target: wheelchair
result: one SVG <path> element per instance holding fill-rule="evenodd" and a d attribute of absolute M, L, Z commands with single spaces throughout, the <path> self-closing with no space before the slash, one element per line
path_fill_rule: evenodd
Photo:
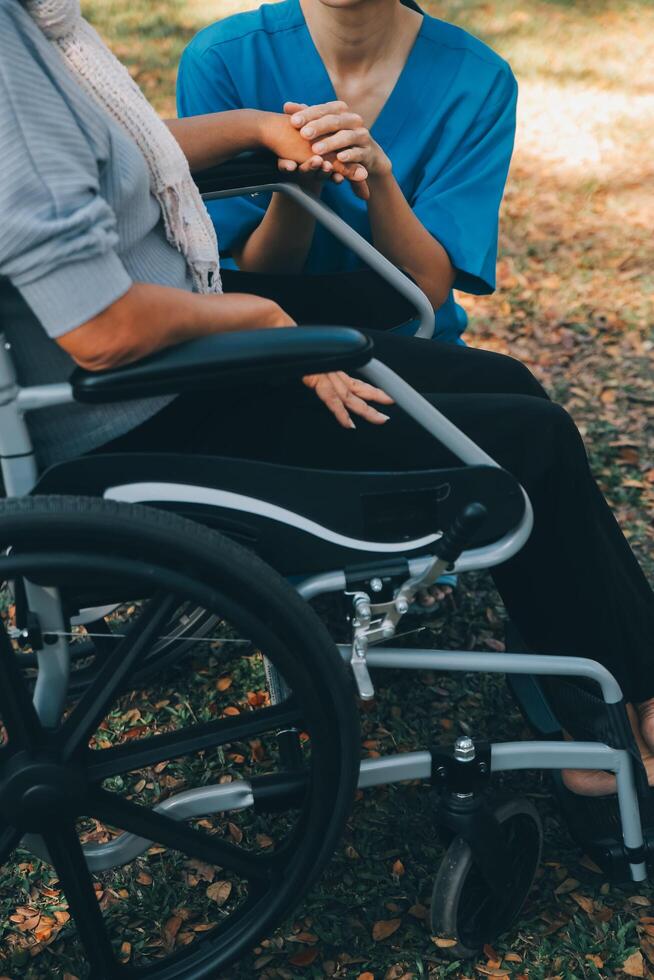
<path fill-rule="evenodd" d="M 592 854 L 622 877 L 644 881 L 650 843 L 644 839 L 640 812 L 647 785 L 615 678 L 594 660 L 523 652 L 501 653 L 413 649 L 392 643 L 415 595 L 444 573 L 492 568 L 520 551 L 534 523 L 529 499 L 516 480 L 375 356 L 371 341 L 355 329 L 325 325 L 217 336 L 190 342 L 123 368 L 93 374 L 76 369 L 67 383 L 21 388 L 16 381 L 9 342 L 0 345 L 0 454 L 7 497 L 0 509 L 1 567 L 5 605 L 0 636 L 0 868 L 19 847 L 53 868 L 52 894 L 65 904 L 82 965 L 93 980 L 140 978 L 187 980 L 216 977 L 275 927 L 316 880 L 339 842 L 357 789 L 417 780 L 433 788 L 433 822 L 443 837 L 446 855 L 435 877 L 429 927 L 453 957 L 469 957 L 509 927 L 524 903 L 540 861 L 542 830 L 537 811 L 528 800 L 495 801 L 491 791 L 492 774 L 513 770 L 608 769 L 617 775 L 617 798 Z M 339 369 L 354 371 L 387 391 L 412 418 L 460 460 L 460 467 L 418 472 L 324 472 L 249 460 L 165 454 L 97 454 L 60 463 L 40 472 L 29 436 L 29 414 L 67 403 L 99 404 L 220 386 L 236 386 Z M 506 673 L 539 738 L 494 744 L 464 736 L 417 751 L 360 760 L 358 703 L 374 698 L 374 670 Z M 418 333 L 429 336 L 435 314 L 421 291 L 325 207 L 266 161 L 248 157 L 197 177 L 206 198 L 278 191 L 296 198 L 355 251 L 418 312 Z M 585 741 L 564 742 L 539 678 L 581 679 L 604 721 Z M 324 595 L 342 596 L 347 609 L 348 642 L 335 642 L 309 602 Z M 128 923 L 124 907 L 131 890 L 138 909 Z M 164 930 L 154 926 L 174 908 Z"/>

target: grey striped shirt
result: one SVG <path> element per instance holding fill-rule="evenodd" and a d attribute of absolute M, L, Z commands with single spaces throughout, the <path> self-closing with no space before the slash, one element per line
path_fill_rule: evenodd
<path fill-rule="evenodd" d="M 74 364 L 54 340 L 95 316 L 123 295 L 134 280 L 191 289 L 185 260 L 166 240 L 159 205 L 150 192 L 148 170 L 139 149 L 108 115 L 85 95 L 57 52 L 42 35 L 18 0 L 0 0 L 0 313 L 2 329 L 11 344 L 21 385 L 66 381 Z M 117 405 L 92 407 L 75 405 L 31 413 L 28 420 L 41 465 L 86 452 L 140 424 L 169 400 L 149 399 Z"/>

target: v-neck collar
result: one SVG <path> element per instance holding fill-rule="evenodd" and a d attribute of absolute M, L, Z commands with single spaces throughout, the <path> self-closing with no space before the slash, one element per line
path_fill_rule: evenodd
<path fill-rule="evenodd" d="M 387 150 L 406 119 L 411 106 L 412 64 L 417 58 L 419 43 L 425 29 L 426 15 L 423 14 L 422 22 L 406 61 L 394 86 L 382 107 L 370 130 L 371 136 Z M 338 97 L 328 72 L 315 44 L 307 23 L 299 0 L 289 0 L 296 8 L 298 19 L 302 26 L 305 52 L 302 74 L 307 80 L 316 103 L 335 101 Z"/>

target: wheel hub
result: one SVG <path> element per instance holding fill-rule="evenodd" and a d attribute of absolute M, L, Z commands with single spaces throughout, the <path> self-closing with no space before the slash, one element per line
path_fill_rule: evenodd
<path fill-rule="evenodd" d="M 39 833 L 49 829 L 60 820 L 73 818 L 83 812 L 83 804 L 86 797 L 86 784 L 82 770 L 69 764 L 65 765 L 55 759 L 19 752 L 7 765 L 6 776 L 0 787 L 0 815 L 10 824 L 31 833 Z"/>

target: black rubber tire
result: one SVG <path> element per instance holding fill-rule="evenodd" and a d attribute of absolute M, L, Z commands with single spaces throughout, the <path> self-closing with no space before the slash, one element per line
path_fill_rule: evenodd
<path fill-rule="evenodd" d="M 0 508 L 0 544 L 13 546 L 16 555 L 31 551 L 50 554 L 66 552 L 130 559 L 177 573 L 181 571 L 197 582 L 198 596 L 211 592 L 227 607 L 258 623 L 273 640 L 283 672 L 284 664 L 319 715 L 320 732 L 329 731 L 329 746 L 325 765 L 311 783 L 314 801 L 302 826 L 303 837 L 296 839 L 286 872 L 266 904 L 257 903 L 257 917 L 244 915 L 237 921 L 231 934 L 224 933 L 213 941 L 209 932 L 194 954 L 128 974 L 167 980 L 200 980 L 217 977 L 224 968 L 241 957 L 292 910 L 331 857 L 351 809 L 359 772 L 359 718 L 351 675 L 320 620 L 287 582 L 255 555 L 220 534 L 168 512 L 93 498 L 73 497 L 34 497 L 5 500 Z M 308 854 L 309 837 L 314 851 Z"/>
<path fill-rule="evenodd" d="M 475 866 L 471 847 L 459 836 L 451 842 L 441 863 L 433 887 L 429 923 L 432 936 L 450 940 L 456 940 L 455 944 L 441 949 L 444 955 L 457 959 L 467 959 L 476 956 L 486 943 L 491 943 L 509 928 L 521 910 L 530 890 L 540 862 L 542 843 L 542 826 L 537 810 L 529 801 L 522 799 L 510 799 L 496 807 L 494 812 L 497 819 L 515 839 L 515 881 L 505 904 L 499 908 L 496 896 L 492 895 Z M 475 921 L 469 916 L 470 908 L 474 908 L 481 919 Z"/>

